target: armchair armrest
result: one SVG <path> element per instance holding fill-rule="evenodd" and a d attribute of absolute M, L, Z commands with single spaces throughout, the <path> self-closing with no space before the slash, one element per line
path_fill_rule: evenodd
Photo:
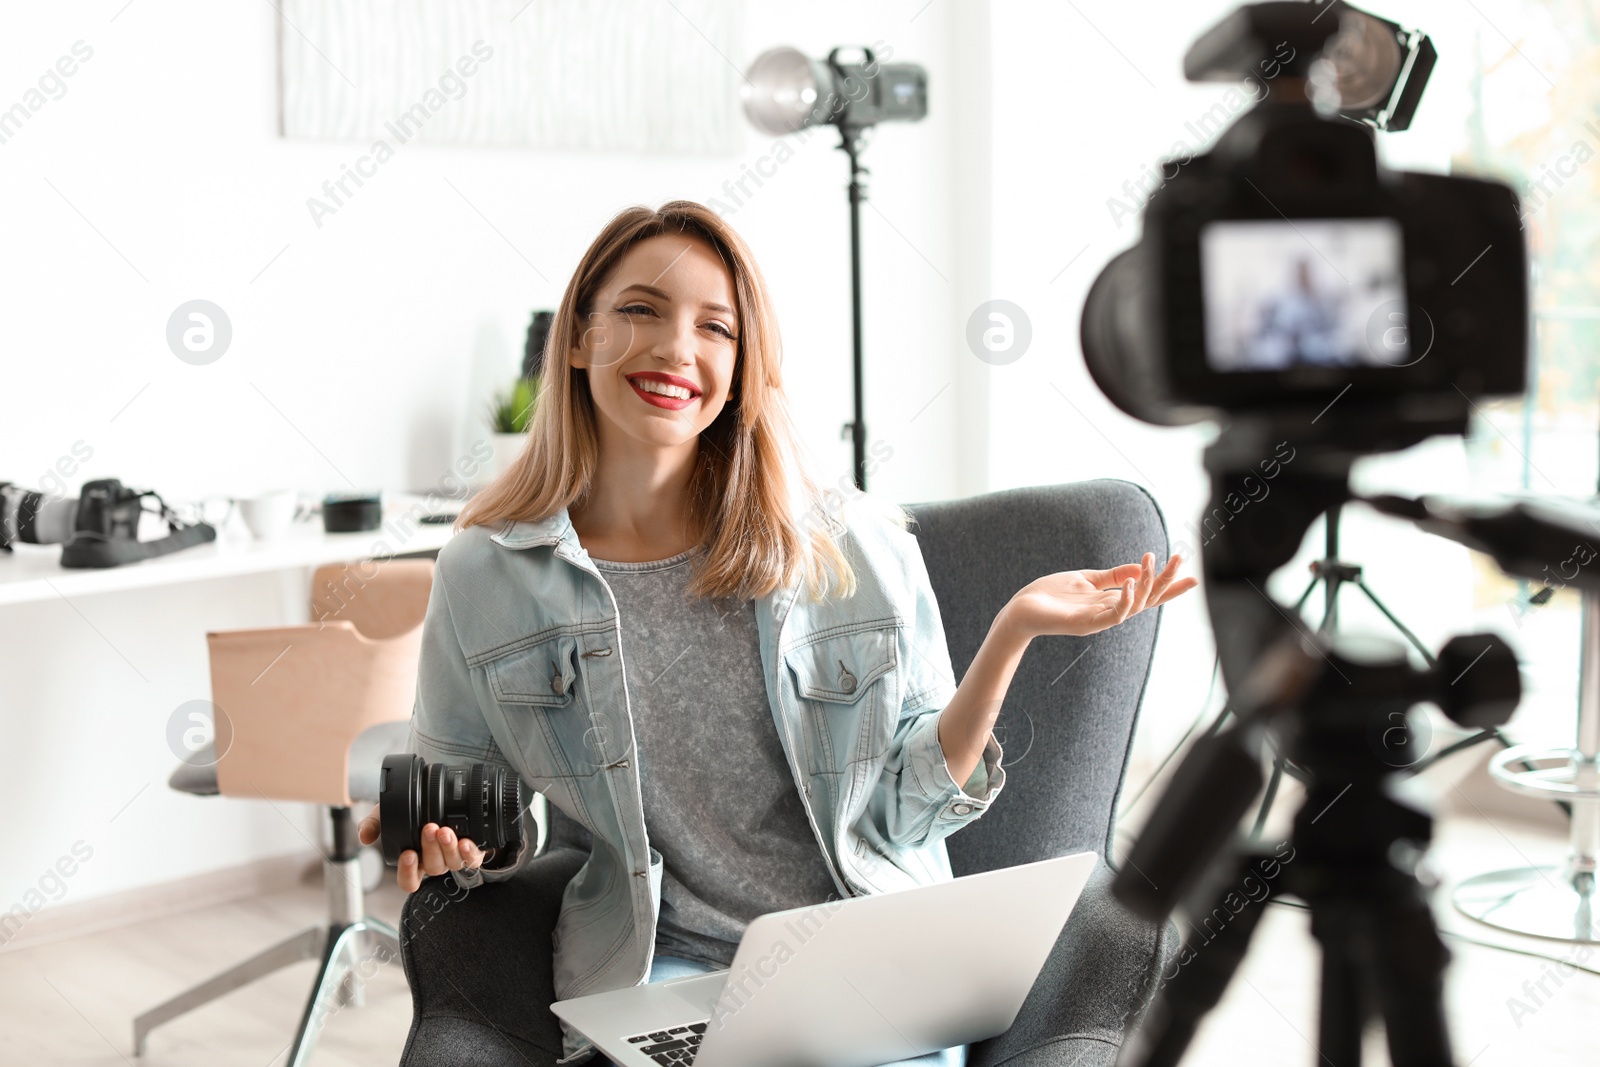
<path fill-rule="evenodd" d="M 968 1067 L 1109 1067 L 1116 1061 L 1124 1036 L 1138 1025 L 1153 998 L 1162 974 L 1180 948 L 1178 930 L 1170 920 L 1160 925 L 1136 917 L 1110 895 L 1113 872 L 1100 861 L 1011 1028 L 1003 1034 L 971 1046 Z"/>
<path fill-rule="evenodd" d="M 401 1061 L 402 1067 L 503 1067 L 507 1064 L 550 1063 L 564 1055 L 560 1022 L 548 1007 L 554 1000 L 552 932 L 558 917 L 565 887 L 588 857 L 584 851 L 559 846 L 527 861 L 513 877 L 465 890 L 447 875 L 428 879 L 403 905 L 399 932 L 403 967 L 413 998 L 413 1020 Z"/>

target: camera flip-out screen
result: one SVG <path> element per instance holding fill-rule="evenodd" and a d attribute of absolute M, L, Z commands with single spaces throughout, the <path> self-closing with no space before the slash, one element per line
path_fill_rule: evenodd
<path fill-rule="evenodd" d="M 1300 367 L 1404 366 L 1411 362 L 1403 272 L 1404 256 L 1399 222 L 1393 218 L 1217 220 L 1201 227 L 1200 242 L 1207 364 L 1218 372 L 1282 371 Z"/>

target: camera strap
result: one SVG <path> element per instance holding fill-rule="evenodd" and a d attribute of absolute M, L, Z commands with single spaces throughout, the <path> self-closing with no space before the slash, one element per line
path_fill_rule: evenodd
<path fill-rule="evenodd" d="M 139 492 L 123 489 L 118 482 L 117 489 L 122 503 L 137 501 L 141 512 L 153 510 L 143 507 L 144 498 L 153 497 L 159 506 L 153 511 L 164 519 L 170 532 L 167 536 L 146 541 L 138 541 L 136 524 L 132 536 L 126 536 L 92 529 L 79 529 L 62 549 L 61 566 L 68 568 L 106 568 L 157 557 L 215 540 L 216 529 L 203 521 L 186 525 L 157 492 L 150 490 Z"/>

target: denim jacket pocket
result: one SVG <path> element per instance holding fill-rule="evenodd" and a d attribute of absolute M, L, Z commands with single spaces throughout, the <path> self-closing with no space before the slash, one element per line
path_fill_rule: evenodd
<path fill-rule="evenodd" d="M 573 634 L 560 633 L 520 646 L 489 659 L 484 665 L 490 691 L 498 706 L 497 710 L 516 742 L 522 762 L 519 769 L 529 787 L 542 792 L 573 775 L 568 755 L 576 741 L 562 738 L 577 728 L 579 675 L 576 663 L 579 639 Z"/>
<path fill-rule="evenodd" d="M 898 666 L 898 625 L 876 625 L 824 636 L 795 647 L 785 654 L 785 661 L 793 673 L 803 726 L 810 741 L 810 772 L 825 775 L 838 804 L 849 783 L 839 780 L 841 772 L 848 778 L 851 764 L 883 757 L 894 731 L 895 671 Z"/>
<path fill-rule="evenodd" d="M 852 880 L 862 884 L 875 893 L 889 892 L 924 884 L 903 868 L 896 859 L 872 841 L 853 830 L 846 835 L 852 844 L 848 855 L 842 861 Z"/>
<path fill-rule="evenodd" d="M 574 701 L 574 685 L 577 675 L 575 666 L 577 638 L 569 634 L 559 634 L 504 654 L 487 662 L 487 674 L 491 690 L 497 700 L 505 704 L 530 704 L 548 707 L 566 707 Z"/>
<path fill-rule="evenodd" d="M 786 661 L 795 674 L 800 698 L 854 705 L 875 681 L 892 671 L 897 665 L 897 625 L 878 628 L 860 629 L 824 637 L 792 649 L 786 655 Z"/>

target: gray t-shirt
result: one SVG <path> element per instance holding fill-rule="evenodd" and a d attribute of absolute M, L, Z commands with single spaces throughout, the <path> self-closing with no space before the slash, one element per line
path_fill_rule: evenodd
<path fill-rule="evenodd" d="M 763 913 L 819 903 L 839 894 L 809 822 L 773 720 L 764 679 L 754 600 L 687 598 L 694 549 L 664 560 L 628 563 L 593 559 L 613 591 L 620 613 L 622 653 L 637 742 L 643 804 L 650 844 L 663 855 L 662 901 L 655 952 L 728 967 L 748 922 Z"/>

